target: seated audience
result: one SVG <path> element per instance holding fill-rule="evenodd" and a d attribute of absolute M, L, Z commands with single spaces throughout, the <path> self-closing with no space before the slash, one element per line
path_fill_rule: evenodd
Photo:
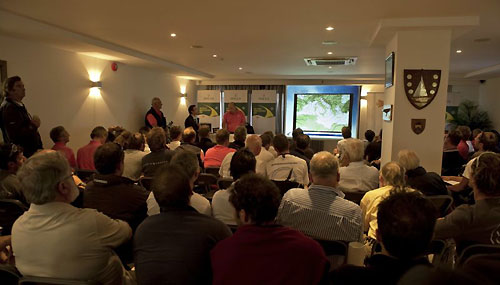
<path fill-rule="evenodd" d="M 129 142 L 132 135 L 132 133 L 128 131 L 125 130 L 119 134 L 112 142 L 117 144 L 121 146 L 122 149 L 127 149 L 128 147 Z"/>
<path fill-rule="evenodd" d="M 473 144 L 471 140 L 472 133 L 470 127 L 466 126 L 458 126 L 457 129 L 461 132 L 462 136 L 461 140 L 462 139 L 466 144 L 468 149 L 468 152 L 467 157 L 463 158 L 466 160 L 468 160 L 470 156 L 470 154 L 474 153 L 474 149 Z"/>
<path fill-rule="evenodd" d="M 420 191 L 426 196 L 437 195 L 447 195 L 448 193 L 445 182 L 443 180 L 437 173 L 432 172 L 428 172 L 420 165 L 420 161 L 417 155 L 414 151 L 408 150 L 401 150 L 398 154 L 398 162 L 406 171 L 407 180 L 406 181 L 407 186 Z"/>
<path fill-rule="evenodd" d="M 457 249 L 460 250 L 472 244 L 500 244 L 498 237 L 500 214 L 500 155 L 490 152 L 484 152 L 476 158 L 471 166 L 471 183 L 473 190 L 475 201 L 475 205 L 462 205 L 458 207 L 445 217 L 438 220 L 436 224 L 435 235 L 438 239 L 454 238 L 457 244 Z"/>
<path fill-rule="evenodd" d="M 265 145 L 263 144 L 269 152 L 276 158 L 278 155 L 272 144 L 273 143 L 274 135 L 272 131 L 267 131 L 262 135 L 266 135 L 270 137 L 270 143 L 268 146 L 267 144 Z"/>
<path fill-rule="evenodd" d="M 270 150 L 272 142 L 273 136 L 270 135 L 266 133 L 265 133 L 261 135 L 260 136 L 260 137 L 262 141 L 262 152 L 266 153 L 270 153 L 273 157 L 273 158 L 277 157 L 277 153 L 275 156 Z"/>
<path fill-rule="evenodd" d="M 237 223 L 235 210 L 233 206 L 229 201 L 230 194 L 233 192 L 234 183 L 227 189 L 217 191 L 212 198 L 212 212 L 214 217 L 229 225 L 236 225 Z M 237 151 L 238 152 L 227 154 L 232 156 L 230 163 L 230 174 L 233 178 L 236 181 L 246 174 L 251 173 L 255 173 L 256 163 L 256 158 L 252 152 L 245 148 Z"/>
<path fill-rule="evenodd" d="M 103 126 L 98 126 L 93 129 L 90 135 L 91 141 L 87 145 L 80 148 L 77 152 L 77 166 L 79 169 L 90 170 L 95 170 L 94 159 L 94 154 L 97 148 L 101 145 L 105 143 L 108 136 L 108 132 Z"/>
<path fill-rule="evenodd" d="M 378 187 L 378 179 L 379 175 L 378 171 L 375 167 L 366 165 L 363 159 L 364 151 L 364 145 L 361 140 L 352 138 L 344 141 L 342 148 L 343 148 L 343 152 L 341 156 L 344 160 L 347 166 L 340 167 L 339 171 L 340 175 L 339 190 L 346 192 L 366 192 L 374 189 Z"/>
<path fill-rule="evenodd" d="M 274 222 L 278 209 L 280 198 L 279 190 L 273 183 L 261 176 L 249 173 L 235 183 L 235 191 L 231 191 L 230 202 L 234 207 L 241 225 L 234 235 L 218 243 L 211 253 L 211 257 L 213 273 L 213 284 L 317 284 L 321 281 L 328 263 L 322 248 L 319 244 L 296 230 L 278 225 Z"/>
<path fill-rule="evenodd" d="M 310 158 L 306 154 L 307 150 L 313 151 L 309 148 L 310 139 L 308 135 L 303 134 L 298 136 L 295 140 L 295 146 L 294 150 L 290 151 L 290 154 L 296 156 L 305 160 L 309 170 Z"/>
<path fill-rule="evenodd" d="M 301 128 L 297 128 L 292 131 L 292 139 L 289 143 L 289 148 L 290 152 L 294 151 L 296 147 L 296 141 L 299 136 L 304 134 L 302 129 Z"/>
<path fill-rule="evenodd" d="M 436 211 L 432 203 L 425 199 L 420 192 L 409 192 L 402 191 L 390 195 L 378 205 L 378 222 L 377 239 L 382 246 L 382 254 L 376 254 L 366 260 L 366 267 L 347 265 L 331 273 L 331 284 L 397 284 L 402 275 L 412 268 L 419 265 L 431 266 L 425 254 L 433 237 L 433 230 L 436 219 Z"/>
<path fill-rule="evenodd" d="M 396 162 L 389 162 L 382 167 L 379 178 L 380 188 L 367 192 L 363 197 L 360 203 L 360 205 L 362 212 L 364 225 L 363 230 L 371 240 L 376 240 L 377 222 L 377 212 L 380 201 L 384 199 L 393 192 L 404 189 L 405 183 L 405 169 Z M 410 188 L 405 189 L 410 190 Z"/>
<path fill-rule="evenodd" d="M 247 135 L 247 131 L 245 126 L 238 126 L 234 132 L 234 141 L 229 144 L 228 147 L 233 148 L 237 150 L 245 147 L 245 142 Z"/>
<path fill-rule="evenodd" d="M 461 156 L 464 160 L 468 160 L 469 158 L 469 146 L 467 142 L 470 138 L 471 132 L 470 128 L 467 126 L 458 126 L 457 129 L 458 133 L 460 136 L 460 140 L 458 144 L 457 145 L 457 150 Z"/>
<path fill-rule="evenodd" d="M 122 133 L 126 131 L 123 127 L 119 126 L 112 126 L 108 128 L 107 132 L 108 132 L 106 140 L 104 143 L 107 142 L 114 142 L 115 139 L 119 137 Z"/>
<path fill-rule="evenodd" d="M 210 261 L 210 251 L 220 241 L 230 236 L 231 232 L 228 227 L 221 222 L 211 217 L 198 213 L 190 204 L 190 197 L 192 193 L 192 180 L 179 165 L 170 165 L 163 166 L 154 179 L 152 186 L 154 196 L 160 207 L 161 213 L 148 217 L 138 228 L 134 237 L 134 262 L 138 284 L 210 284 L 212 280 L 212 271 Z"/>
<path fill-rule="evenodd" d="M 195 181 L 196 181 L 200 173 L 200 169 L 197 158 L 192 152 L 184 151 L 178 151 L 175 155 L 170 162 L 171 165 L 177 165 L 181 167 L 185 172 L 190 179 L 191 188 L 194 188 Z M 190 198 L 190 206 L 192 207 L 200 213 L 211 216 L 212 212 L 210 202 L 206 198 L 199 194 L 193 192 Z M 160 212 L 160 208 L 152 191 L 147 199 L 148 209 L 148 214 L 149 216 L 161 213 Z"/>
<path fill-rule="evenodd" d="M 12 248 L 15 253 L 16 267 L 23 275 L 32 276 L 86 280 L 94 280 L 102 284 L 134 284 L 124 269 L 118 257 L 114 254 L 113 249 L 130 239 L 132 235 L 131 229 L 127 223 L 119 220 L 114 220 L 92 209 L 81 209 L 73 207 L 69 204 L 75 200 L 79 193 L 71 174 L 71 169 L 65 157 L 60 152 L 42 152 L 34 155 L 26 161 L 18 174 L 22 184 L 24 194 L 31 203 L 29 210 L 22 215 L 14 224 L 12 232 Z"/>
<path fill-rule="evenodd" d="M 50 131 L 50 137 L 54 143 L 54 145 L 51 150 L 54 150 L 59 151 L 63 153 L 67 159 L 70 165 L 73 169 L 77 169 L 77 165 L 74 153 L 72 149 L 66 146 L 66 145 L 69 141 L 70 136 L 63 126 L 59 126 L 54 128 Z"/>
<path fill-rule="evenodd" d="M 142 134 L 145 143 L 144 152 L 148 153 L 152 152 L 151 151 L 147 142 L 147 135 L 151 129 L 149 127 L 145 126 L 144 126 L 140 128 L 138 132 Z"/>
<path fill-rule="evenodd" d="M 182 128 L 179 126 L 172 126 L 169 131 L 170 133 L 170 137 L 172 141 L 169 143 L 168 143 L 167 147 L 171 150 L 175 150 L 177 147 L 181 145 L 181 141 L 183 132 Z"/>
<path fill-rule="evenodd" d="M 458 144 L 461 142 L 462 136 L 461 132 L 456 129 L 451 131 L 450 131 L 445 139 L 443 151 L 442 168 L 441 175 L 446 176 L 458 176 L 462 172 L 462 168 L 466 161 L 463 157 L 459 152 L 457 148 Z"/>
<path fill-rule="evenodd" d="M 281 181 L 293 181 L 306 186 L 309 184 L 309 175 L 306 161 L 290 154 L 288 140 L 284 134 L 277 134 L 273 140 L 273 144 L 279 156 L 275 158 L 267 163 L 266 170 L 266 175 L 270 180 Z"/>
<path fill-rule="evenodd" d="M 84 207 L 95 209 L 114 219 L 118 219 L 126 221 L 134 230 L 142 221 L 147 215 L 147 205 L 146 207 L 147 192 L 141 186 L 135 185 L 133 181 L 122 176 L 124 167 L 124 153 L 118 145 L 114 143 L 106 143 L 97 149 L 94 157 L 97 173 L 92 181 L 88 183 L 84 191 Z"/>
<path fill-rule="evenodd" d="M 381 148 L 382 146 L 382 130 L 380 130 L 380 133 L 378 137 L 374 137 L 372 141 L 366 146 L 364 156 L 365 160 L 372 166 L 377 167 L 375 168 L 380 169 Z"/>
<path fill-rule="evenodd" d="M 367 146 L 371 143 L 372 143 L 375 137 L 375 134 L 373 130 L 366 130 L 364 134 L 365 139 L 363 140 L 365 148 L 366 151 Z"/>
<path fill-rule="evenodd" d="M 210 130 L 209 127 L 205 126 L 201 126 L 199 130 L 198 135 L 200 140 L 198 144 L 198 147 L 202 149 L 204 153 L 206 153 L 208 149 L 214 146 L 216 146 L 215 145 L 209 137 Z"/>
<path fill-rule="evenodd" d="M 472 166 L 475 162 L 475 158 L 482 153 L 488 151 L 493 153 L 496 149 L 497 144 L 499 140 L 497 136 L 492 132 L 480 132 L 474 140 L 474 145 L 477 150 L 473 158 L 467 163 L 464 171 L 461 177 L 442 177 L 445 179 L 458 181 L 459 183 L 454 185 L 448 186 L 448 190 L 455 192 L 459 192 L 465 190 L 467 186 L 469 186 L 472 174 Z"/>
<path fill-rule="evenodd" d="M 335 148 L 334 153 L 339 155 L 341 166 L 343 166 L 342 161 L 343 161 L 344 145 L 346 142 L 347 141 L 352 138 L 352 135 L 350 127 L 346 126 L 345 126 L 343 127 L 342 127 L 341 131 L 343 138 L 342 140 L 338 141 L 336 149 Z"/>
<path fill-rule="evenodd" d="M 256 162 L 256 166 L 254 170 L 257 174 L 265 175 L 266 168 L 267 162 L 274 159 L 271 153 L 267 152 L 263 152 L 263 150 L 260 137 L 256 135 L 249 135 L 246 140 L 246 148 L 252 152 L 255 156 Z M 224 178 L 233 178 L 230 174 L 230 164 L 233 157 L 234 153 L 228 153 L 224 159 L 219 170 L 220 176 Z"/>
<path fill-rule="evenodd" d="M 164 164 L 168 164 L 175 152 L 166 148 L 166 138 L 165 131 L 160 127 L 153 127 L 147 136 L 147 141 L 150 148 L 152 152 L 142 157 L 142 171 L 145 177 L 153 177 L 158 169 Z"/>
<path fill-rule="evenodd" d="M 360 241 L 362 234 L 362 223 L 361 210 L 359 206 L 352 202 L 344 199 L 344 194 L 337 188 L 339 177 L 338 169 L 339 169 L 338 159 L 332 154 L 326 151 L 322 151 L 314 155 L 311 161 L 311 175 L 312 183 L 309 189 L 302 189 L 298 188 L 287 191 L 282 199 L 277 218 L 278 223 L 298 230 L 302 232 L 306 235 L 316 239 L 327 240 Z"/>
<path fill-rule="evenodd" d="M 224 129 L 219 129 L 216 134 L 216 139 L 217 145 L 209 149 L 205 155 L 204 164 L 204 168 L 213 167 L 220 167 L 225 157 L 228 153 L 235 152 L 236 150 L 228 147 L 229 143 L 229 132 Z"/>
<path fill-rule="evenodd" d="M 17 175 L 18 170 L 23 164 L 26 159 L 21 148 L 13 144 L 9 143 L 2 143 L 0 146 L 0 199 L 13 199 L 18 200 L 25 204 L 27 204 L 24 196 L 22 192 L 22 188 L 21 184 Z"/>
<path fill-rule="evenodd" d="M 182 137 L 182 141 L 181 145 L 176 148 L 176 151 L 188 151 L 194 153 L 197 157 L 199 161 L 201 167 L 203 166 L 204 154 L 201 148 L 198 147 L 195 142 L 196 142 L 196 134 L 195 130 L 191 127 L 187 127 L 183 132 Z"/>
<path fill-rule="evenodd" d="M 144 152 L 145 143 L 143 135 L 140 133 L 136 133 L 130 136 L 127 147 L 124 151 L 124 165 L 123 176 L 135 181 L 139 180 L 142 173 L 142 159 L 148 153 Z"/>

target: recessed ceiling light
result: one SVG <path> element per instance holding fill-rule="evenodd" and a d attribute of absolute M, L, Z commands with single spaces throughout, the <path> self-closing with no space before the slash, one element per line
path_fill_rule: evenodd
<path fill-rule="evenodd" d="M 242 70 L 243 70 L 243 67 L 240 67 L 237 69 Z"/>
<path fill-rule="evenodd" d="M 170 35 L 171 37 L 175 37 L 178 36 L 174 33 L 171 33 Z"/>
<path fill-rule="evenodd" d="M 212 56 L 213 58 L 217 58 L 217 54 L 213 54 Z"/>
<path fill-rule="evenodd" d="M 456 53 L 460 54 L 461 52 L 462 54 L 462 50 L 458 49 L 460 50 L 456 50 Z"/>
<path fill-rule="evenodd" d="M 323 41 L 322 44 L 325 45 L 335 45 L 338 43 L 335 41 Z"/>
<path fill-rule="evenodd" d="M 330 69 L 332 69 L 332 66 L 327 67 Z"/>
<path fill-rule="evenodd" d="M 330 26 L 326 27 L 327 32 L 328 31 L 331 31 L 335 29 L 333 28 L 335 27 Z"/>
<path fill-rule="evenodd" d="M 326 53 L 329 55 L 332 55 L 334 53 L 330 51 Z"/>

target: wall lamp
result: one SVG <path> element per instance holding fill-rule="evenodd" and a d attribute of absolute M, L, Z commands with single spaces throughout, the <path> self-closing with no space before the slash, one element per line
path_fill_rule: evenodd
<path fill-rule="evenodd" d="M 90 87 L 93 88 L 100 88 L 98 89 L 102 88 L 102 82 L 100 81 L 91 81 Z"/>

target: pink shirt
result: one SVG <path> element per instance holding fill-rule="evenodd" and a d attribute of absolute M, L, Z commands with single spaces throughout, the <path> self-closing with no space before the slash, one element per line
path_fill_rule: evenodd
<path fill-rule="evenodd" d="M 219 145 L 217 145 L 207 150 L 204 160 L 204 166 L 205 168 L 210 167 L 220 167 L 222 163 L 223 160 L 228 153 L 235 152 L 236 150 L 225 146 Z"/>
<path fill-rule="evenodd" d="M 95 170 L 94 159 L 94 154 L 96 150 L 101 144 L 100 142 L 91 140 L 90 143 L 85 146 L 81 148 L 77 151 L 77 164 L 79 169 L 91 170 Z"/>
<path fill-rule="evenodd" d="M 469 147 L 465 141 L 463 140 L 461 140 L 457 147 L 458 150 L 460 155 L 465 159 L 468 159 Z"/>
<path fill-rule="evenodd" d="M 59 151 L 63 153 L 67 159 L 71 167 L 74 169 L 76 168 L 77 164 L 76 162 L 74 153 L 72 149 L 66 146 L 66 144 L 62 142 L 56 142 L 52 149 L 53 150 Z"/>
<path fill-rule="evenodd" d="M 245 125 L 246 121 L 245 115 L 240 111 L 238 110 L 237 112 L 233 113 L 229 112 L 229 111 L 224 114 L 223 119 L 223 123 L 225 123 L 228 131 L 232 133 L 234 132 L 236 128 L 242 125 Z"/>

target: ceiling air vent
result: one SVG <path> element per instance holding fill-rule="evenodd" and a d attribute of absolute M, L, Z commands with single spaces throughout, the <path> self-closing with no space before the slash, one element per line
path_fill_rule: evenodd
<path fill-rule="evenodd" d="M 307 66 L 329 66 L 348 65 L 355 65 L 357 60 L 357 57 L 330 57 L 328 58 L 304 58 L 304 60 Z"/>

